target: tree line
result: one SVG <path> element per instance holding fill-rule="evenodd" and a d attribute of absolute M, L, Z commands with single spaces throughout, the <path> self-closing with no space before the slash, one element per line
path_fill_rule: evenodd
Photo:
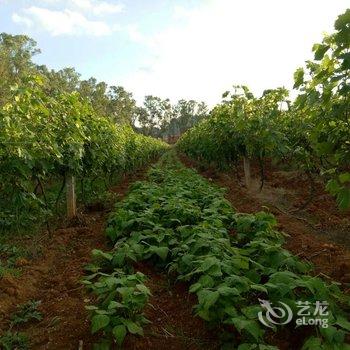
<path fill-rule="evenodd" d="M 170 100 L 151 95 L 145 96 L 142 105 L 138 105 L 131 92 L 120 86 L 109 86 L 106 82 L 100 81 L 93 77 L 84 80 L 74 68 L 69 67 L 58 70 L 51 69 L 44 65 L 34 64 L 33 57 L 41 52 L 35 40 L 25 35 L 13 35 L 5 33 L 0 33 L 0 74 L 2 78 L 0 82 L 0 107 L 12 99 L 14 86 L 25 86 L 28 76 L 39 76 L 43 79 L 46 92 L 52 94 L 63 92 L 78 92 L 84 99 L 89 101 L 97 114 L 107 116 L 117 124 L 129 124 L 137 131 L 146 135 L 161 138 L 170 138 L 181 134 L 209 115 L 206 103 L 182 99 L 173 105 Z"/>

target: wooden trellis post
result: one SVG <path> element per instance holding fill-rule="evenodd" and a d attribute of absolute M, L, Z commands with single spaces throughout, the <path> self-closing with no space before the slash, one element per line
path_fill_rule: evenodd
<path fill-rule="evenodd" d="M 250 166 L 250 162 L 249 158 L 245 157 L 243 157 L 244 172 L 245 180 L 245 184 L 248 190 L 251 186 L 251 177 Z"/>
<path fill-rule="evenodd" d="M 68 219 L 73 219 L 76 215 L 76 202 L 75 183 L 75 179 L 73 175 L 69 174 L 68 174 L 66 182 L 67 198 L 67 215 Z"/>

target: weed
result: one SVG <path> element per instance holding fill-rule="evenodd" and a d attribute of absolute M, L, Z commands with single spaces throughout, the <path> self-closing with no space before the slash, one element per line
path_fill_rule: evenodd
<path fill-rule="evenodd" d="M 17 310 L 11 317 L 11 327 L 15 326 L 16 325 L 28 322 L 32 320 L 42 321 L 42 315 L 40 311 L 38 311 L 38 307 L 40 306 L 41 302 L 42 301 L 38 301 L 32 300 L 20 306 L 19 306 Z"/>
<path fill-rule="evenodd" d="M 11 332 L 9 331 L 0 337 L 0 347 L 5 350 L 25 350 L 29 349 L 28 344 L 28 339 L 25 334 L 18 332 Z"/>

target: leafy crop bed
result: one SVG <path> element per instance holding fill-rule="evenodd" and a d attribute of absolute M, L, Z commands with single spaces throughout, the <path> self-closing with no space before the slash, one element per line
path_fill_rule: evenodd
<path fill-rule="evenodd" d="M 149 173 L 148 181 L 134 183 L 126 199 L 119 203 L 109 220 L 107 234 L 115 246 L 109 253 L 94 249 L 94 263 L 87 267 L 91 273 L 85 280 L 85 284 L 97 297 L 96 304 L 88 307 L 92 314 L 92 333 L 100 332 L 103 336 L 97 348 L 103 349 L 111 347 L 112 342 L 121 345 L 127 333 L 143 335 L 142 327 L 148 322 L 142 313 L 151 292 L 147 287 L 147 276 L 134 270 L 133 266 L 136 261 L 147 260 L 189 284 L 189 292 L 196 294 L 198 301 L 194 311 L 197 315 L 222 331 L 222 341 L 225 347 L 231 349 L 275 349 L 271 335 L 258 319 L 258 313 L 263 310 L 258 299 L 268 300 L 273 303 L 284 302 L 296 313 L 296 301 L 310 302 L 312 312 L 315 301 L 328 301 L 328 328 L 310 327 L 304 332 L 303 349 L 346 349 L 345 338 L 350 327 L 345 310 L 349 305 L 349 300 L 342 293 L 336 283 L 327 283 L 320 278 L 308 274 L 312 268 L 281 247 L 285 237 L 274 229 L 276 222 L 271 214 L 261 212 L 254 215 L 237 213 L 225 198 L 223 189 L 213 186 L 192 170 L 185 168 L 178 162 L 173 153 L 168 152 Z M 272 328 L 275 333 L 282 331 L 281 326 Z M 293 320 L 288 327 L 295 327 Z"/>

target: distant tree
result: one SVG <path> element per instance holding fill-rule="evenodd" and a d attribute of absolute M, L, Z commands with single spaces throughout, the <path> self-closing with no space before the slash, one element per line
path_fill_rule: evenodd
<path fill-rule="evenodd" d="M 45 83 L 45 90 L 51 94 L 55 94 L 65 92 L 70 93 L 75 91 L 79 92 L 81 96 L 89 101 L 96 112 L 100 115 L 107 116 L 117 124 L 130 124 L 137 130 L 147 135 L 163 138 L 179 135 L 207 116 L 207 107 L 203 102 L 199 103 L 193 100 L 181 100 L 173 106 L 169 99 L 163 99 L 158 96 L 146 95 L 142 106 L 137 106 L 132 94 L 120 86 L 109 86 L 104 82 L 99 82 L 93 77 L 86 80 L 81 80 L 81 75 L 73 68 L 69 67 L 56 71 L 44 65 L 37 65 L 32 61 L 32 57 L 40 52 L 35 41 L 27 36 L 23 35 L 12 35 L 1 32 L 0 37 L 0 107 L 11 97 L 11 86 L 22 83 L 26 84 L 25 79 L 28 75 L 41 75 Z"/>
<path fill-rule="evenodd" d="M 108 113 L 115 122 L 119 124 L 133 124 L 134 122 L 136 107 L 136 102 L 133 97 L 132 93 L 128 92 L 121 86 L 112 86 L 109 88 L 108 95 L 109 102 L 108 109 Z"/>
<path fill-rule="evenodd" d="M 109 100 L 107 94 L 108 89 L 108 85 L 104 82 L 97 82 L 96 78 L 91 77 L 90 79 L 81 81 L 78 90 L 83 97 L 89 100 L 93 107 L 99 114 L 104 115 L 108 115 L 108 108 Z"/>
<path fill-rule="evenodd" d="M 174 107 L 174 118 L 172 127 L 175 132 L 170 134 L 173 136 L 181 134 L 196 124 L 201 120 L 207 117 L 208 113 L 208 108 L 204 102 L 199 103 L 193 100 L 188 101 L 183 99 L 178 101 L 178 102 Z"/>
<path fill-rule="evenodd" d="M 208 109 L 205 103 L 201 102 L 199 103 L 193 100 L 180 100 L 174 105 L 171 104 L 169 99 L 163 99 L 150 95 L 145 97 L 143 106 L 138 108 L 136 112 L 136 124 L 142 133 L 156 137 L 166 138 L 180 135 L 181 134 L 193 126 L 201 120 L 207 117 L 208 113 Z"/>
<path fill-rule="evenodd" d="M 32 57 L 41 51 L 36 46 L 37 44 L 34 40 L 25 35 L 13 35 L 4 33 L 0 33 L 0 105 L 6 102 L 10 94 L 10 87 L 19 82 L 28 74 L 36 70 L 35 64 L 32 61 Z"/>
<path fill-rule="evenodd" d="M 89 100 L 97 112 L 103 115 L 109 116 L 116 124 L 132 124 L 136 108 L 136 102 L 133 98 L 132 93 L 128 92 L 121 86 L 113 86 L 109 87 L 105 82 L 99 82 L 98 84 L 95 78 L 90 78 L 90 79 L 81 81 L 78 91 L 82 94 L 81 95 Z"/>
<path fill-rule="evenodd" d="M 139 131 L 145 135 L 150 135 L 153 125 L 151 125 L 151 120 L 150 122 L 149 116 L 146 109 L 143 107 L 137 107 L 135 111 L 134 121 L 134 125 L 135 129 Z"/>
<path fill-rule="evenodd" d="M 80 75 L 75 69 L 70 67 L 61 69 L 60 71 L 50 70 L 44 65 L 42 65 L 37 67 L 38 71 L 46 77 L 46 83 L 47 89 L 51 92 L 67 92 L 71 93 L 72 92 L 77 91 L 80 83 Z"/>
<path fill-rule="evenodd" d="M 172 117 L 172 107 L 169 99 L 162 99 L 155 96 L 150 95 L 146 96 L 142 107 L 141 107 L 136 110 L 136 124 L 139 124 L 141 130 L 144 134 L 153 136 L 157 137 L 161 137 L 163 132 L 167 127 Z"/>

